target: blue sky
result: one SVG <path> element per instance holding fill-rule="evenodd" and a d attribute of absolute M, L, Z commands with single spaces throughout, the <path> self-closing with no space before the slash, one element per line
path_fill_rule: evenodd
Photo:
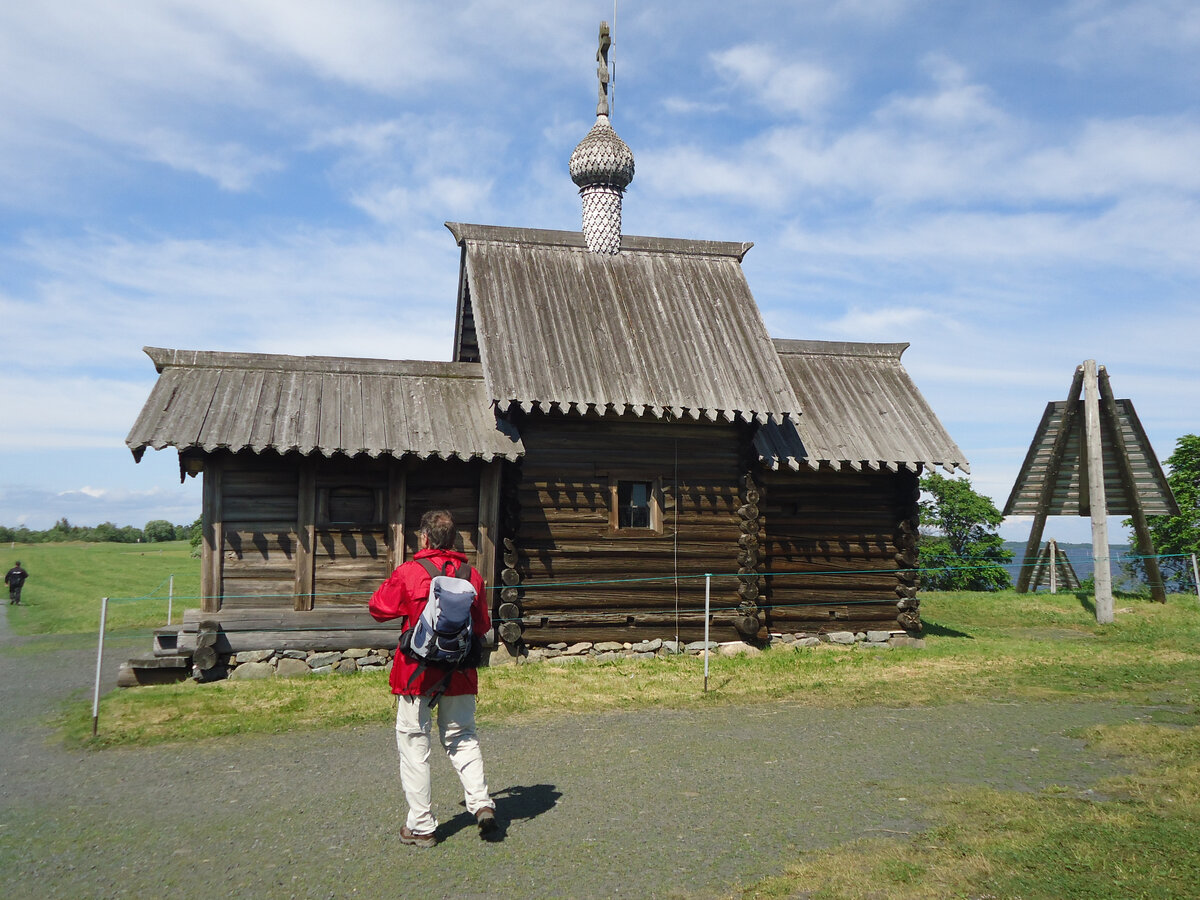
<path fill-rule="evenodd" d="M 0 6 L 0 318 L 0 523 L 45 528 L 61 515 L 81 524 L 192 520 L 199 512 L 199 482 L 179 483 L 175 451 L 149 452 L 137 466 L 122 442 L 156 376 L 141 346 L 446 360 L 451 349 L 458 252 L 444 220 L 574 230 L 580 209 L 566 159 L 594 120 L 596 31 L 611 2 L 318 3 L 301 0 L 49 0 Z M 971 462 L 974 486 L 1003 504 L 1046 402 L 1064 397 L 1075 366 L 1090 357 L 1107 366 L 1118 396 L 1132 398 L 1160 458 L 1200 423 L 1200 96 L 1200 7 L 1183 0 L 1036 2 L 877 1 L 624 3 L 614 24 L 614 126 L 635 152 L 637 172 L 624 204 L 626 233 L 756 242 L 743 267 L 774 337 L 912 342 L 904 363 Z M 1087 520 L 1053 519 L 1046 537 L 1087 540 Z M 1001 533 L 1023 538 L 1029 523 L 1014 520 Z"/>

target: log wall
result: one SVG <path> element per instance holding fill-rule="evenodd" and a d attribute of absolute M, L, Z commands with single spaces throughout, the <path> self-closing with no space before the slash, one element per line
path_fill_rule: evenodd
<path fill-rule="evenodd" d="M 366 605 L 371 594 L 390 573 L 387 516 L 390 459 L 332 457 L 317 459 L 315 476 L 316 508 L 314 531 L 312 608 L 347 606 L 361 607 Z M 372 494 L 375 508 L 368 521 L 336 522 L 336 509 L 330 495 L 340 489 L 350 489 Z"/>
<path fill-rule="evenodd" d="M 299 491 L 299 468 L 296 461 L 248 454 L 235 454 L 221 458 L 220 501 L 223 535 L 221 577 L 218 592 L 221 596 L 221 608 L 234 609 L 253 607 L 292 609 L 298 547 L 297 522 Z"/>
<path fill-rule="evenodd" d="M 504 524 L 519 523 L 505 558 L 505 597 L 517 607 L 499 610 L 498 619 L 511 619 L 518 610 L 529 643 L 544 643 L 559 640 L 634 640 L 673 633 L 676 619 L 676 571 L 682 637 L 689 640 L 703 635 L 704 573 L 736 571 L 739 493 L 738 468 L 747 440 L 732 425 L 663 423 L 645 420 L 531 416 L 519 423 L 527 454 L 519 468 L 506 469 Z M 610 522 L 613 480 L 650 481 L 657 486 L 661 529 L 613 529 Z M 725 623 L 727 610 L 737 605 L 736 580 L 726 577 L 711 601 Z M 733 639 L 732 630 L 725 624 L 718 638 Z"/>
<path fill-rule="evenodd" d="M 915 573 L 916 555 L 917 476 L 913 472 L 812 470 L 761 472 L 763 490 L 759 505 L 762 519 L 768 626 L 777 631 L 825 631 L 918 628 Z"/>
<path fill-rule="evenodd" d="M 457 546 L 475 562 L 480 510 L 480 480 L 485 468 L 481 461 L 431 460 L 427 461 L 240 453 L 218 453 L 206 458 L 206 525 L 213 534 L 221 534 L 220 550 L 215 553 L 210 539 L 204 546 L 205 610 L 272 609 L 305 611 L 320 608 L 361 608 L 394 567 L 417 552 L 417 531 L 422 513 L 431 508 L 450 508 L 461 531 Z M 373 509 L 355 521 L 340 521 L 336 491 L 349 490 L 359 498 L 373 497 Z M 484 511 L 497 505 L 493 496 Z"/>

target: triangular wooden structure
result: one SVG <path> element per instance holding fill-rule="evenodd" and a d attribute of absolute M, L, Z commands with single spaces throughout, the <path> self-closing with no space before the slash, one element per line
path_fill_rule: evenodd
<path fill-rule="evenodd" d="M 1048 515 L 1078 515 L 1091 517 L 1095 560 L 1096 612 L 1098 622 L 1112 622 L 1112 590 L 1107 531 L 1107 515 L 1130 515 L 1140 547 L 1147 548 L 1146 569 L 1154 598 L 1165 603 L 1165 593 L 1152 546 L 1146 515 L 1179 514 L 1177 504 L 1130 400 L 1115 400 L 1106 370 L 1089 359 L 1077 368 L 1066 402 L 1048 404 L 1004 510 L 1005 515 L 1034 515 L 1034 520 L 1017 584 L 1017 592 L 1027 592 Z"/>
<path fill-rule="evenodd" d="M 1042 586 L 1047 586 L 1052 594 L 1057 593 L 1059 588 L 1074 590 L 1080 588 L 1080 581 L 1065 551 L 1058 547 L 1056 540 L 1052 539 L 1042 547 L 1030 576 L 1030 589 L 1035 591 Z"/>

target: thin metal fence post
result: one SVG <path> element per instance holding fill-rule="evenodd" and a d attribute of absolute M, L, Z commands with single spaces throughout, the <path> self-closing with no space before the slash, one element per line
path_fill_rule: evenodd
<path fill-rule="evenodd" d="M 172 620 L 173 597 L 174 577 L 173 573 L 169 578 L 168 608 L 167 615 L 167 620 L 166 624 L 169 626 Z"/>
<path fill-rule="evenodd" d="M 105 596 L 102 600 L 102 605 L 99 632 L 99 636 L 92 710 L 92 738 L 96 737 L 98 730 L 98 715 L 100 684 L 107 610 L 109 598 Z"/>
<path fill-rule="evenodd" d="M 709 676 L 709 639 L 710 633 L 709 629 L 710 611 L 711 583 L 711 574 L 706 573 L 705 602 L 704 652 L 704 692 L 707 692 Z"/>
<path fill-rule="evenodd" d="M 1197 565 L 1197 557 L 1195 553 L 1191 553 L 1191 559 L 1198 600 L 1200 600 L 1200 569 Z"/>

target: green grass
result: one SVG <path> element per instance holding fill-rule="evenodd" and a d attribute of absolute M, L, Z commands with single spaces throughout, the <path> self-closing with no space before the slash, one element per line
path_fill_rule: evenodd
<path fill-rule="evenodd" d="M 1089 743 L 1106 751 L 1126 754 L 1137 770 L 1134 774 L 1104 781 L 1099 786 L 1103 799 L 1082 798 L 1053 787 L 1039 793 L 1004 792 L 983 788 L 931 788 L 924 799 L 926 816 L 934 825 L 906 840 L 863 840 L 801 857 L 782 873 L 732 895 L 741 898 L 809 897 L 813 900 L 863 900 L 874 897 L 914 900 L 918 898 L 1079 898 L 1194 897 L 1200 895 L 1200 857 L 1193 852 L 1194 836 L 1200 823 L 1200 729 L 1148 724 L 1097 727 L 1086 734 Z"/>
<path fill-rule="evenodd" d="M 22 604 L 8 607 L 8 624 L 14 632 L 25 635 L 42 634 L 97 633 L 102 597 L 110 597 L 107 627 L 113 631 L 154 628 L 166 624 L 168 576 L 175 575 L 174 620 L 178 622 L 184 608 L 198 606 L 200 579 L 200 560 L 191 558 L 188 541 L 149 544 L 87 543 L 78 542 L 4 545 L 0 563 L 6 571 L 18 559 L 31 574 L 22 591 Z"/>
<path fill-rule="evenodd" d="M 1194 595 L 1173 596 L 1165 606 L 1134 597 L 1118 598 L 1115 623 L 1099 627 L 1088 596 L 949 593 L 924 595 L 927 648 L 883 652 L 831 646 L 799 650 L 781 647 L 755 656 L 712 659 L 709 692 L 702 692 L 702 662 L 695 657 L 568 666 L 512 666 L 481 670 L 480 719 L 495 722 L 633 708 L 686 708 L 714 704 L 788 703 L 818 707 L 915 706 L 978 701 L 1032 702 L 1081 698 L 1158 707 L 1152 722 L 1094 728 L 1082 736 L 1095 748 L 1125 757 L 1130 775 L 1102 782 L 1093 798 L 1056 787 L 1035 793 L 917 784 L 901 786 L 908 795 L 921 796 L 926 830 L 907 836 L 859 841 L 800 856 L 777 875 L 737 891 L 731 897 L 887 898 L 1111 898 L 1200 896 L 1200 857 L 1192 851 L 1200 816 L 1200 608 Z M 103 699 L 99 739 L 90 739 L 90 712 L 82 702 L 64 712 L 60 724 L 70 744 L 94 748 L 210 738 L 226 734 L 374 724 L 388 728 L 392 712 L 384 672 L 299 679 L 176 685 L 112 692 Z"/>
<path fill-rule="evenodd" d="M 820 707 L 915 706 L 982 700 L 1085 698 L 1149 704 L 1192 704 L 1200 694 L 1200 616 L 1194 596 L 1176 596 L 1166 606 L 1135 599 L 1121 601 L 1114 625 L 1096 626 L 1088 601 L 1072 596 L 1000 594 L 929 594 L 922 602 L 929 633 L 926 648 L 878 652 L 830 645 L 800 650 L 783 647 L 750 657 L 712 658 L 708 693 L 702 691 L 702 662 L 696 657 L 569 666 L 508 666 L 481 670 L 480 719 L 490 721 L 635 708 L 688 708 L 711 704 L 785 702 Z M 187 683 L 114 692 L 102 699 L 101 733 L 93 744 L 89 716 L 79 706 L 62 723 L 73 741 L 96 747 L 193 739 L 237 732 L 339 727 L 388 719 L 385 676 L 380 671 L 355 674 L 248 682 Z"/>

